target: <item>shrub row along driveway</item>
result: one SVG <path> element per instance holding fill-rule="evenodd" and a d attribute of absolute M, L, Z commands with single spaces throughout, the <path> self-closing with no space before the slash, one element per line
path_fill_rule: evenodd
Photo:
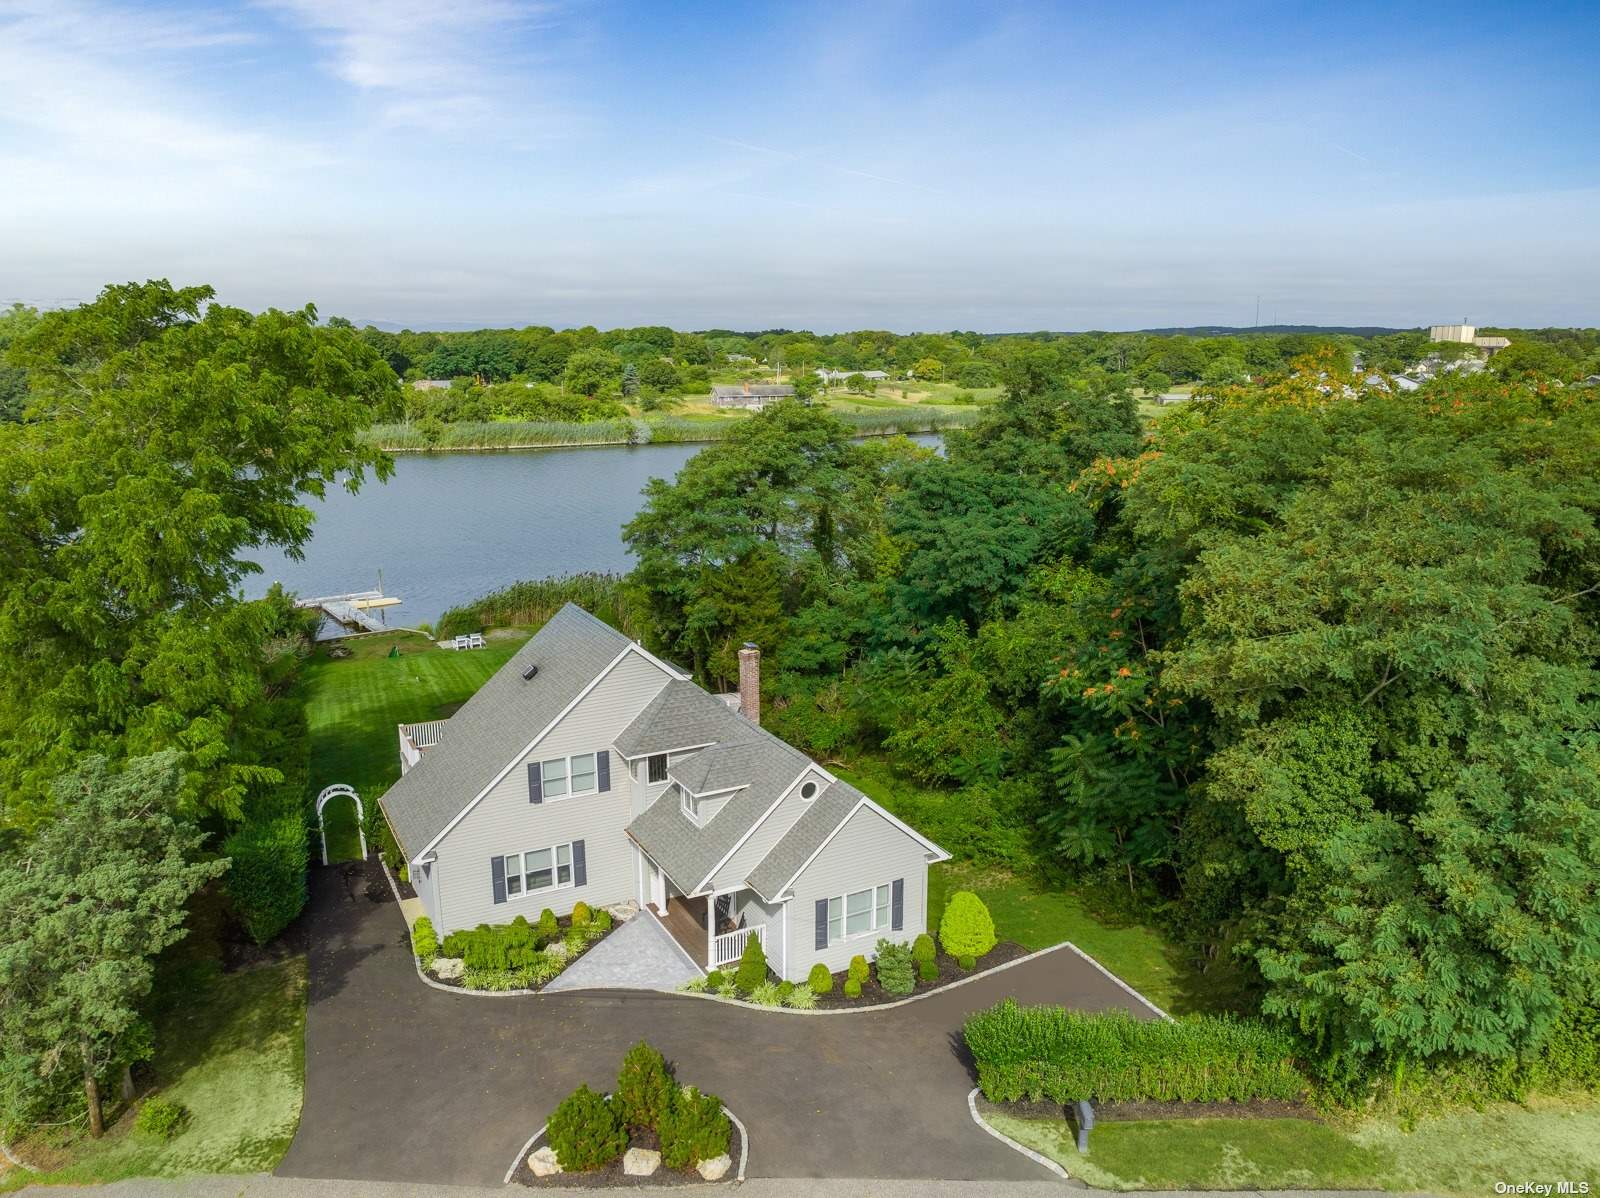
<path fill-rule="evenodd" d="M 662 1050 L 684 1080 L 720 1095 L 749 1128 L 751 1176 L 1038 1179 L 1043 1170 L 983 1133 L 969 1118 L 965 1097 L 974 1082 L 959 1047 L 963 1017 L 1010 994 L 1025 1002 L 1058 1002 L 1091 1009 L 1121 1006 L 1148 1017 L 1148 1011 L 1086 962 L 1064 950 L 894 1010 L 835 1016 L 782 1015 L 672 995 L 642 992 L 582 992 L 502 998 L 453 995 L 424 986 L 415 975 L 403 923 L 393 901 L 375 902 L 332 867 L 313 871 L 305 1103 L 297 1136 L 277 1172 L 290 1176 L 497 1184 L 518 1149 L 562 1098 L 581 1082 L 609 1090 L 626 1047 L 643 1038 Z"/>

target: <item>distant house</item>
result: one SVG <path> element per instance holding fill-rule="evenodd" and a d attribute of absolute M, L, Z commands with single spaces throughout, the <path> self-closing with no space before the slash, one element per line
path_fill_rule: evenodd
<path fill-rule="evenodd" d="M 753 362 L 757 359 L 749 355 L 736 353 L 729 353 L 725 355 L 727 362 L 738 363 L 748 363 Z"/>
<path fill-rule="evenodd" d="M 745 382 L 736 384 L 713 384 L 711 401 L 714 406 L 726 408 L 741 408 L 760 411 L 769 404 L 795 397 L 795 389 L 792 385 L 770 384 L 757 384 Z"/>
<path fill-rule="evenodd" d="M 840 370 L 819 368 L 815 372 L 821 381 L 828 385 L 842 383 L 852 376 L 859 375 L 866 380 L 879 382 L 886 381 L 889 377 L 886 372 L 879 370 Z"/>
<path fill-rule="evenodd" d="M 450 390 L 452 383 L 447 379 L 419 379 L 411 382 L 410 386 L 417 391 L 441 390 Z"/>

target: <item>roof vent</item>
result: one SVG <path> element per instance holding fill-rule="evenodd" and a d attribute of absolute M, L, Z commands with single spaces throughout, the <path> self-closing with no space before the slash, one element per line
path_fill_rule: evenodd
<path fill-rule="evenodd" d="M 535 664 L 530 664 L 523 670 L 521 675 L 524 681 L 530 681 L 539 673 L 539 667 Z"/>

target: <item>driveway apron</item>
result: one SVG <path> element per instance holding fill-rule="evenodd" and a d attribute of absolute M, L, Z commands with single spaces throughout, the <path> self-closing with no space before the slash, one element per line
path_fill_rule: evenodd
<path fill-rule="evenodd" d="M 1025 1002 L 1054 1001 L 1089 1009 L 1121 1007 L 1148 1018 L 1136 1000 L 1087 962 L 1067 951 L 1056 952 L 894 1010 L 835 1016 L 785 1015 L 652 991 L 585 991 L 494 998 L 452 994 L 425 986 L 416 976 L 403 922 L 393 901 L 375 902 L 330 869 L 313 870 L 305 1102 L 297 1135 L 277 1172 L 290 1176 L 497 1185 L 517 1151 L 579 1082 L 608 1091 L 627 1047 L 646 1039 L 674 1062 L 679 1079 L 719 1095 L 750 1130 L 750 1176 L 867 1178 L 1038 1179 L 1049 1175 L 972 1124 L 965 1102 L 974 1080 L 960 1044 L 964 1017 L 1010 994 Z"/>

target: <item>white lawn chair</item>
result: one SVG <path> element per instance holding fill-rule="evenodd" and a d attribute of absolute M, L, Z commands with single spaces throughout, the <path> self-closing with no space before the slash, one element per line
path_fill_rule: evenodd
<path fill-rule="evenodd" d="M 454 649 L 459 651 L 470 647 L 470 639 L 467 634 L 457 635 L 454 639 Z"/>
<path fill-rule="evenodd" d="M 469 648 L 484 648 L 486 643 L 484 637 L 481 633 L 470 634 L 468 645 Z"/>

